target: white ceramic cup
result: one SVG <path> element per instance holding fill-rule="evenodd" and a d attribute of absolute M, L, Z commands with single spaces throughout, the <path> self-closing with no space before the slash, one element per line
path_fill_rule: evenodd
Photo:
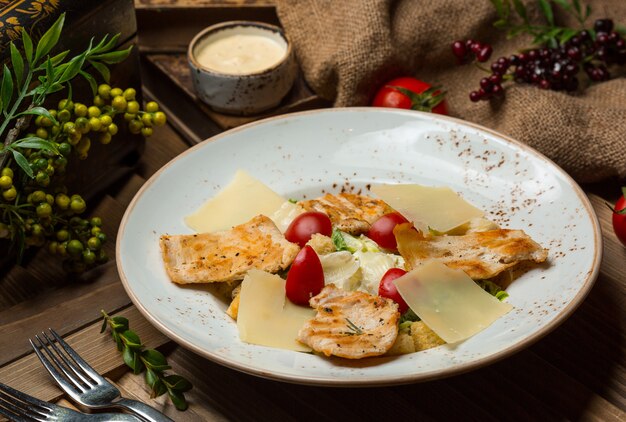
<path fill-rule="evenodd" d="M 297 65 L 291 45 L 281 28 L 261 22 L 243 21 L 231 21 L 210 26 L 196 35 L 191 42 L 188 49 L 188 60 L 194 87 L 200 99 L 216 111 L 230 114 L 241 115 L 256 114 L 267 110 L 276 107 L 290 90 L 297 75 Z M 285 49 L 285 53 L 280 60 L 264 69 L 248 73 L 238 74 L 215 70 L 200 63 L 198 59 L 200 51 L 212 43 L 232 35 L 257 35 L 268 38 Z"/>

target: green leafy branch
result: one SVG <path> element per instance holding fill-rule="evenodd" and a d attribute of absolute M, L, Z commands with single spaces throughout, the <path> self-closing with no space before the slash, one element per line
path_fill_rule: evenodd
<path fill-rule="evenodd" d="M 145 371 L 145 381 L 152 390 L 151 398 L 167 393 L 178 410 L 186 410 L 188 406 L 184 393 L 192 388 L 192 384 L 186 379 L 179 375 L 166 375 L 165 371 L 171 369 L 166 360 L 165 356 L 157 350 L 145 348 L 137 334 L 129 329 L 129 319 L 119 316 L 111 317 L 103 310 L 101 312 L 104 318 L 101 333 L 105 332 L 108 324 L 113 339 L 116 343 L 118 350 L 122 353 L 123 359 L 127 366 L 132 369 L 134 374 L 140 374 Z"/>
<path fill-rule="evenodd" d="M 33 178 L 33 172 L 24 156 L 16 148 L 16 144 L 20 144 L 21 148 L 41 149 L 50 151 L 54 150 L 53 142 L 33 137 L 17 139 L 21 131 L 28 126 L 32 115 L 47 117 L 56 125 L 56 119 L 42 106 L 47 96 L 68 87 L 71 96 L 71 80 L 79 75 L 86 79 L 95 95 L 97 88 L 95 78 L 84 69 L 89 64 L 108 82 L 110 75 L 107 65 L 121 62 L 128 56 L 132 47 L 120 51 L 113 50 L 116 46 L 119 34 L 112 37 L 104 36 L 95 46 L 92 38 L 87 49 L 80 54 L 67 60 L 69 49 L 50 57 L 49 54 L 58 43 L 65 20 L 65 13 L 43 34 L 35 47 L 25 28 L 21 30 L 22 54 L 13 42 L 9 44 L 11 69 L 6 63 L 2 70 L 2 78 L 0 82 L 0 113 L 3 118 L 0 128 L 0 135 L 4 140 L 0 153 L 3 164 L 9 151 L 17 163 L 29 177 Z M 31 102 L 26 106 L 26 100 Z"/>
<path fill-rule="evenodd" d="M 591 9 L 589 5 L 584 6 L 579 0 L 537 0 L 539 8 L 546 20 L 547 25 L 531 24 L 526 7 L 520 0 L 491 0 L 499 19 L 493 23 L 495 27 L 507 31 L 507 38 L 512 38 L 521 34 L 528 34 L 533 36 L 533 44 L 540 45 L 546 45 L 553 48 L 566 42 L 577 34 L 580 30 L 584 29 L 584 23 L 591 13 Z M 555 23 L 553 3 L 557 5 L 566 12 L 573 15 L 582 28 L 578 29 L 557 26 Z M 517 20 L 513 18 L 513 10 L 517 16 Z M 593 30 L 588 30 L 593 37 Z"/>

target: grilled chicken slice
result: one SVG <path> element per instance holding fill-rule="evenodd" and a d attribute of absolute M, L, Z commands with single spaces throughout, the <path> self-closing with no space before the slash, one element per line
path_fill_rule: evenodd
<path fill-rule="evenodd" d="M 405 260 L 407 266 L 412 269 L 429 259 L 438 259 L 449 267 L 463 270 L 474 280 L 491 278 L 508 268 L 512 267 L 522 261 L 544 262 L 547 258 L 547 250 L 533 240 L 521 230 L 500 229 L 478 232 L 474 232 L 459 236 L 441 236 L 425 237 L 419 232 L 411 228 L 410 224 L 404 224 L 397 227 L 394 231 L 398 244 L 398 250 Z"/>
<path fill-rule="evenodd" d="M 160 239 L 161 250 L 167 273 L 172 281 L 180 284 L 222 282 L 241 280 L 249 269 L 254 268 L 272 273 L 286 269 L 292 262 L 300 249 L 298 245 L 287 241 L 271 219 L 260 214 L 249 221 L 230 230 L 218 232 L 187 235 L 163 235 Z"/>
<path fill-rule="evenodd" d="M 334 284 L 329 284 L 316 296 L 310 299 L 310 305 L 317 310 L 316 316 L 305 324 L 298 334 L 298 340 L 312 348 L 315 352 L 320 352 L 327 356 L 336 356 L 351 359 L 357 359 L 385 354 L 393 345 L 398 334 L 398 322 L 400 315 L 397 305 L 392 300 L 362 292 L 350 292 L 337 288 Z"/>
<path fill-rule="evenodd" d="M 361 195 L 349 193 L 342 193 L 335 195 L 331 194 L 327 194 L 320 198 L 302 201 L 297 203 L 307 211 L 316 211 L 328 214 L 333 226 L 343 231 L 354 235 L 358 235 L 367 232 L 372 224 L 383 215 L 394 211 L 391 207 L 381 200 Z"/>

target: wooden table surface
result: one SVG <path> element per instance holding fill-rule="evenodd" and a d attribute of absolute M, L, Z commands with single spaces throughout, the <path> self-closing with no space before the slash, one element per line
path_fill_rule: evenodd
<path fill-rule="evenodd" d="M 116 382 L 127 396 L 137 398 L 157 407 L 176 421 L 196 421 L 409 420 L 577 420 L 626 421 L 626 344 L 624 330 L 626 319 L 626 248 L 619 243 L 611 228 L 611 213 L 605 203 L 617 200 L 618 183 L 584 187 L 601 222 L 604 244 L 604 256 L 597 281 L 587 298 L 568 320 L 534 345 L 485 368 L 440 380 L 400 386 L 371 388 L 329 388 L 290 384 L 255 377 L 219 365 L 175 344 L 148 323 L 130 301 L 121 284 L 113 261 L 87 274 L 78 282 L 70 280 L 42 251 L 25 266 L 15 266 L 0 276 L 0 381 L 45 400 L 69 404 L 30 350 L 28 338 L 48 327 L 56 329 L 100 372 Z M 143 378 L 128 371 L 108 334 L 100 334 L 100 309 L 112 314 L 127 316 L 145 345 L 162 350 L 175 371 L 192 381 L 194 388 L 186 394 L 190 407 L 186 412 L 178 412 L 164 396 L 151 400 Z M 95 204 L 92 214 L 105 217 L 109 256 L 114 256 L 115 234 L 125 209 L 138 189 L 161 166 L 190 146 L 190 134 L 183 130 L 186 116 L 169 107 L 168 112 L 177 130 L 170 125 L 155 131 L 133 175 L 112 187 Z M 155 95 L 153 85 L 145 87 L 147 96 Z"/>

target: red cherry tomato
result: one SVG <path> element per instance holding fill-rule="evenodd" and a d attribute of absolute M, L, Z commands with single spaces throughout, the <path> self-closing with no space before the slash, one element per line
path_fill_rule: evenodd
<path fill-rule="evenodd" d="M 332 225 L 330 219 L 326 214 L 319 212 L 306 212 L 297 216 L 288 227 L 285 233 L 285 238 L 291 242 L 299 244 L 302 248 L 310 240 L 312 235 L 318 233 L 328 236 L 332 236 Z"/>
<path fill-rule="evenodd" d="M 393 231 L 396 225 L 404 223 L 408 223 L 408 220 L 398 212 L 394 212 L 384 215 L 374 222 L 367 233 L 366 236 L 373 240 L 380 246 L 385 249 L 396 250 L 397 248 L 397 243 Z"/>
<path fill-rule="evenodd" d="M 433 87 L 427 83 L 412 77 L 402 77 L 391 80 L 382 86 L 376 93 L 371 105 L 377 107 L 384 107 L 430 111 L 437 114 L 448 115 L 447 103 L 443 97 L 435 98 L 442 93 L 437 90 L 426 92 Z M 410 96 L 402 92 L 403 89 L 413 92 Z"/>
<path fill-rule="evenodd" d="M 379 289 L 378 292 L 379 296 L 391 299 L 398 304 L 398 307 L 401 314 L 403 314 L 407 311 L 409 307 L 399 293 L 393 281 L 407 273 L 407 272 L 399 268 L 391 268 L 384 274 L 379 285 Z"/>
<path fill-rule="evenodd" d="M 626 214 L 621 214 L 617 212 L 626 209 L 626 200 L 624 194 L 616 203 L 614 208 L 614 212 L 612 218 L 612 222 L 615 234 L 622 243 L 626 246 Z"/>
<path fill-rule="evenodd" d="M 299 305 L 308 305 L 310 298 L 320 293 L 324 285 L 324 277 L 322 265 L 318 256 L 311 246 L 306 245 L 298 254 L 294 260 L 288 273 L 286 283 L 286 296 L 292 302 Z"/>

